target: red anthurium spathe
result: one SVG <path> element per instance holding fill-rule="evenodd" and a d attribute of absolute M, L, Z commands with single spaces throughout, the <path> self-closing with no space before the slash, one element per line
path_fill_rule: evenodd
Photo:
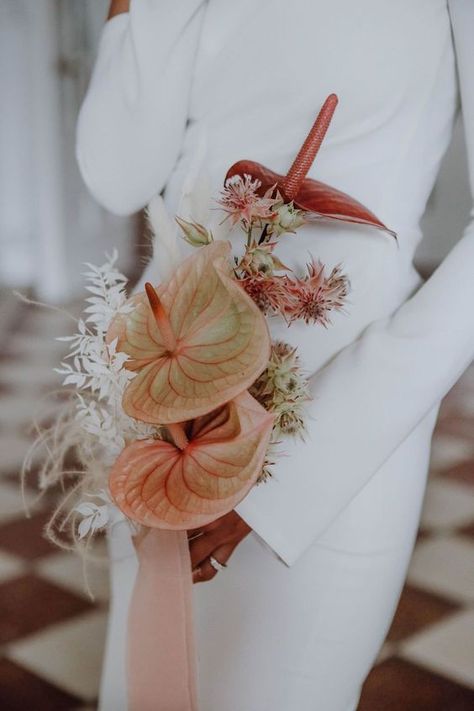
<path fill-rule="evenodd" d="M 317 220 L 322 218 L 369 225 L 383 230 L 396 237 L 395 233 L 384 225 L 374 214 L 358 201 L 345 193 L 319 181 L 306 177 L 324 138 L 338 101 L 337 96 L 332 94 L 326 100 L 301 149 L 286 176 L 277 173 L 259 163 L 249 160 L 241 160 L 233 164 L 226 174 L 226 180 L 235 175 L 243 175 L 247 174 L 261 182 L 258 192 L 262 197 L 268 189 L 276 185 L 286 202 L 293 201 L 296 207 L 305 211 L 307 220 Z"/>
<path fill-rule="evenodd" d="M 169 280 L 155 289 L 148 283 L 146 292 L 131 298 L 133 308 L 129 314 L 120 314 L 112 323 L 107 336 L 108 341 L 118 338 L 117 350 L 130 356 L 124 367 L 138 372 L 124 392 L 123 407 L 128 415 L 147 423 L 169 424 L 188 420 L 207 413 L 246 390 L 266 367 L 270 354 L 270 336 L 265 318 L 253 301 L 233 277 L 230 262 L 230 242 L 217 241 L 203 247 L 183 261 Z"/>
<path fill-rule="evenodd" d="M 140 440 L 126 446 L 112 468 L 109 478 L 110 492 L 118 507 L 130 518 L 143 525 L 150 527 L 179 530 L 193 528 L 210 522 L 230 511 L 247 493 L 261 473 L 274 419 L 247 391 L 212 412 L 183 424 L 174 424 L 169 427 L 175 443 L 159 440 Z"/>

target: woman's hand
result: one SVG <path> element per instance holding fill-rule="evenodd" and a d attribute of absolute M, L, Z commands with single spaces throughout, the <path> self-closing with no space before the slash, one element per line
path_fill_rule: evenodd
<path fill-rule="evenodd" d="M 130 11 L 129 10 L 130 0 L 112 0 L 109 8 L 108 19 L 112 18 L 116 15 Z"/>
<path fill-rule="evenodd" d="M 209 561 L 211 554 L 220 564 L 225 564 L 238 544 L 250 533 L 252 528 L 233 510 L 222 517 L 203 527 L 188 531 L 188 536 L 193 574 L 193 582 L 204 582 L 212 579 L 217 573 Z"/>

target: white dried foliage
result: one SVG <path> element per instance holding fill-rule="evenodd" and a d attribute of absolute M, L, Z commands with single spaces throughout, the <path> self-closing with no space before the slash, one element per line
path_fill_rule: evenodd
<path fill-rule="evenodd" d="M 85 432 L 94 438 L 94 449 L 105 465 L 110 465 L 122 450 L 128 440 L 149 437 L 153 432 L 152 426 L 129 417 L 122 409 L 122 397 L 126 387 L 135 374 L 123 367 L 129 356 L 116 351 L 117 339 L 107 344 L 105 335 L 114 316 L 129 312 L 133 308 L 127 301 L 126 287 L 127 279 L 115 268 L 118 253 L 114 252 L 105 264 L 99 267 L 89 264 L 85 276 L 88 282 L 86 289 L 92 295 L 87 298 L 86 318 L 78 321 L 78 332 L 74 335 L 58 339 L 70 343 L 69 353 L 56 371 L 64 376 L 63 385 L 73 385 L 77 391 L 77 421 Z"/>
<path fill-rule="evenodd" d="M 37 479 L 41 492 L 59 484 L 63 493 L 45 528 L 45 534 L 60 547 L 73 548 L 86 558 L 93 557 L 88 545 L 95 533 L 126 518 L 111 499 L 108 488 L 108 474 L 111 465 L 129 441 L 148 438 L 154 434 L 156 428 L 127 416 L 122 407 L 122 399 L 125 388 L 135 374 L 124 367 L 129 356 L 117 351 L 117 339 L 107 344 L 106 335 L 113 318 L 119 314 L 126 314 L 132 309 L 126 293 L 127 278 L 115 267 L 118 255 L 115 251 L 101 267 L 87 264 L 86 281 L 87 299 L 83 317 L 77 321 L 77 333 L 57 339 L 69 344 L 69 351 L 57 371 L 63 376 L 64 394 L 69 396 L 54 423 L 47 429 L 38 426 L 38 436 L 25 459 L 21 475 L 23 483 L 37 453 L 42 457 Z M 67 544 L 60 534 L 68 530 L 73 544 Z M 67 463 L 72 451 L 77 464 Z M 133 534 L 138 528 L 129 520 Z"/>

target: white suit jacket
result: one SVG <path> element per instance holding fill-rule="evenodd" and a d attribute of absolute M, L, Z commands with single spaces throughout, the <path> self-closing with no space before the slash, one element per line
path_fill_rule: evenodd
<path fill-rule="evenodd" d="M 474 222 L 470 222 L 458 243 L 432 276 L 390 316 L 373 321 L 357 339 L 339 351 L 331 361 L 311 377 L 315 418 L 308 421 L 310 448 L 295 442 L 284 446 L 291 460 L 292 476 L 279 477 L 277 468 L 275 481 L 254 488 L 236 508 L 238 512 L 287 565 L 291 565 L 328 526 L 452 386 L 474 357 Z M 186 124 L 190 78 L 204 9 L 203 0 L 143 0 L 132 2 L 130 17 L 116 16 L 105 27 L 91 85 L 78 121 L 77 157 L 85 180 L 94 196 L 111 211 L 124 215 L 143 207 L 155 192 L 162 190 L 179 154 Z M 470 168 L 471 189 L 474 185 L 474 0 L 449 0 L 449 4 Z M 120 42 L 110 40 L 110 27 L 117 22 L 123 25 Z M 158 76 L 156 66 L 163 67 Z"/>

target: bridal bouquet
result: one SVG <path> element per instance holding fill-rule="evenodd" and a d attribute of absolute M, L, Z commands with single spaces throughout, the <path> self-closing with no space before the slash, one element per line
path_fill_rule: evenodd
<path fill-rule="evenodd" d="M 271 477 L 272 447 L 288 436 L 304 436 L 304 405 L 310 394 L 295 348 L 282 341 L 271 342 L 268 319 L 283 318 L 290 328 L 296 320 L 328 327 L 331 311 L 342 309 L 348 290 L 348 280 L 338 265 L 328 273 L 324 265 L 312 256 L 303 274 L 294 274 L 278 257 L 278 243 L 310 220 L 329 219 L 368 224 L 387 229 L 376 217 L 351 197 L 306 176 L 326 132 L 338 99 L 332 95 L 326 102 L 287 176 L 281 176 L 253 161 L 239 161 L 228 170 L 217 204 L 223 213 L 220 232 L 228 237 L 233 230 L 242 233 L 242 250 L 233 255 L 231 240 L 217 237 L 209 227 L 191 218 L 175 217 L 183 238 L 195 248 L 184 260 L 179 258 L 174 229 L 160 197 L 148 209 L 158 255 L 162 254 L 162 281 L 158 284 L 146 283 L 144 291 L 127 298 L 125 277 L 115 268 L 116 253 L 101 267 L 88 266 L 87 306 L 76 335 L 63 338 L 70 343 L 70 353 L 58 370 L 73 393 L 73 405 L 43 438 L 48 450 L 39 481 L 43 488 L 66 478 L 64 459 L 71 447 L 75 447 L 80 466 L 73 473 L 73 484 L 60 502 L 47 528 L 50 535 L 69 522 L 75 542 L 87 541 L 97 532 L 122 520 L 131 524 L 141 567 L 154 560 L 153 576 L 167 545 L 178 545 L 170 559 L 184 563 L 180 575 L 190 581 L 191 571 L 186 571 L 185 531 L 204 525 L 232 510 L 254 485 Z M 150 634 L 152 612 L 144 614 L 145 598 L 137 593 L 130 670 L 137 680 L 142 673 L 139 640 Z M 163 537 L 165 532 L 176 532 L 179 538 Z M 143 689 L 150 680 L 143 680 L 134 687 Z M 138 690 L 133 706 L 140 707 Z M 174 588 L 175 602 L 181 595 Z"/>

